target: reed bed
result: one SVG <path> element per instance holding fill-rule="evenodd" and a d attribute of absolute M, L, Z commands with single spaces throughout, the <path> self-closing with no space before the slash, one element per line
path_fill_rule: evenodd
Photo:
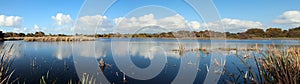
<path fill-rule="evenodd" d="M 11 68 L 12 65 L 14 60 L 14 57 L 12 57 L 12 54 L 11 54 L 13 50 L 14 46 L 13 44 L 6 44 L 2 46 L 0 53 L 1 57 L 0 62 L 0 84 L 5 84 L 12 83 L 14 82 L 10 81 L 11 77 L 14 72 L 14 69 Z"/>
<path fill-rule="evenodd" d="M 293 47 L 286 49 L 280 50 L 275 47 L 271 47 L 266 53 L 262 54 L 263 55 L 263 59 L 257 59 L 261 66 L 260 67 L 261 76 L 264 78 L 264 82 L 267 83 L 271 83 L 290 84 L 299 84 L 300 82 L 300 47 Z"/>
<path fill-rule="evenodd" d="M 93 41 L 96 39 L 92 37 L 26 37 L 22 40 L 29 42 L 36 42 L 34 41 L 41 42 L 51 42 L 64 41 L 68 42 L 75 41 Z"/>
<path fill-rule="evenodd" d="M 258 50 L 252 53 L 249 57 L 252 57 L 246 59 L 241 55 L 236 55 L 237 59 L 238 57 L 244 66 L 238 66 L 233 63 L 234 67 L 235 65 L 239 74 L 234 74 L 229 71 L 226 70 L 226 65 L 225 68 L 225 76 L 223 77 L 229 77 L 229 79 L 225 79 L 225 82 L 230 83 L 258 83 L 263 84 L 261 83 L 272 84 L 299 84 L 300 82 L 300 47 L 290 47 L 286 49 L 278 48 L 274 46 L 268 48 L 268 50 Z M 242 55 L 249 55 L 250 55 L 248 51 Z M 243 67 L 247 69 L 240 68 Z"/>

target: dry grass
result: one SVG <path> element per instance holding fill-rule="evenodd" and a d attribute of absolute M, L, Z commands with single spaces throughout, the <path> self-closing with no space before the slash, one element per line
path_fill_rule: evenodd
<path fill-rule="evenodd" d="M 280 50 L 275 47 L 271 47 L 264 55 L 263 53 L 263 59 L 258 59 L 259 62 L 261 66 L 260 67 L 261 76 L 264 78 L 264 82 L 269 83 L 293 84 L 297 84 L 300 83 L 300 47 L 297 48 L 295 47 L 282 50 Z"/>
<path fill-rule="evenodd" d="M 10 81 L 11 77 L 14 72 L 13 68 L 12 70 L 11 67 L 14 60 L 14 56 L 13 58 L 11 54 L 14 46 L 13 44 L 6 44 L 2 46 L 0 53 L 1 57 L 0 62 L 0 84 L 4 84 L 4 83 L 8 84 Z"/>
<path fill-rule="evenodd" d="M 229 77 L 229 79 L 225 79 L 225 82 L 230 83 L 263 83 L 270 84 L 268 83 L 275 84 L 273 83 L 280 84 L 299 84 L 300 82 L 300 47 L 290 47 L 286 49 L 279 48 L 279 49 L 275 46 L 273 46 L 268 48 L 268 50 L 263 51 L 261 50 L 255 51 L 256 55 L 252 54 L 251 58 L 246 59 L 248 60 L 243 59 L 243 57 L 238 55 L 237 58 L 239 58 L 243 65 L 244 66 L 238 66 L 233 63 L 237 68 L 237 70 L 239 74 L 233 74 L 229 71 L 226 71 L 226 69 L 224 69 L 226 75 L 223 77 Z M 254 66 L 250 64 L 248 63 L 254 63 Z M 249 55 L 246 52 L 245 55 Z M 245 68 L 247 69 L 242 69 Z"/>

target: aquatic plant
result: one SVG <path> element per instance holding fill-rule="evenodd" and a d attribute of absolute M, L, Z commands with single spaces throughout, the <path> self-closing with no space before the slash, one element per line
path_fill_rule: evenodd
<path fill-rule="evenodd" d="M 240 59 L 240 60 L 243 64 L 243 66 L 238 66 L 233 63 L 234 66 L 236 66 L 238 73 L 234 74 L 228 71 L 226 71 L 226 65 L 225 68 L 225 75 L 222 77 L 229 77 L 223 81 L 230 83 L 278 83 L 282 84 L 283 83 L 292 84 L 296 84 L 300 83 L 300 47 L 290 47 L 286 49 L 277 49 L 278 46 L 272 46 L 265 50 L 266 51 L 259 50 L 252 53 L 255 53 L 250 56 L 250 58 L 244 59 L 243 60 L 243 55 L 250 55 L 250 54 L 245 53 L 242 55 L 236 55 L 236 57 Z M 254 65 L 252 64 L 248 64 L 250 63 L 254 63 Z M 247 68 L 245 69 L 242 68 Z"/>
<path fill-rule="evenodd" d="M 6 83 L 6 84 L 10 83 L 11 76 L 13 75 L 14 71 L 15 70 L 11 67 L 14 61 L 14 58 L 11 53 L 12 53 L 14 46 L 14 44 L 4 44 L 1 49 L 0 52 L 1 57 L 0 60 L 0 84 L 2 84 Z"/>
<path fill-rule="evenodd" d="M 260 68 L 261 75 L 264 79 L 264 82 L 267 83 L 283 83 L 292 84 L 296 84 L 300 83 L 300 47 L 291 47 L 287 49 L 281 49 L 283 50 L 278 49 L 275 47 L 270 47 L 267 51 L 267 52 L 262 54 L 263 56 L 263 58 L 261 59 L 257 59 L 261 65 Z"/>
<path fill-rule="evenodd" d="M 86 73 L 83 73 L 81 81 L 81 84 L 96 84 L 96 79 L 92 76 L 94 75 L 90 75 Z"/>

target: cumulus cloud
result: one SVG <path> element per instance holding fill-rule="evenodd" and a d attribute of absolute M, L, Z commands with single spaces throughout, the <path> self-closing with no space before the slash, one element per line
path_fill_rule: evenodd
<path fill-rule="evenodd" d="M 117 28 L 134 28 L 146 26 L 151 26 L 156 24 L 156 20 L 154 19 L 154 15 L 152 14 L 148 14 L 150 15 L 146 15 L 139 17 L 133 17 L 129 18 L 121 17 L 114 19 L 114 21 L 116 25 Z"/>
<path fill-rule="evenodd" d="M 200 27 L 200 23 L 197 21 L 191 21 L 191 23 L 190 21 L 188 25 L 192 28 L 195 29 L 199 29 Z"/>
<path fill-rule="evenodd" d="M 35 30 L 39 30 L 41 28 L 39 26 L 35 24 L 33 28 Z"/>
<path fill-rule="evenodd" d="M 222 32 L 224 31 L 228 32 L 226 31 L 233 32 L 241 32 L 246 30 L 250 28 L 261 28 L 263 26 L 261 22 L 257 22 L 244 20 L 235 19 L 227 18 L 223 18 L 225 19 L 221 19 L 221 21 L 209 22 L 206 24 L 204 24 L 202 25 L 210 30 L 218 31 Z M 222 29 L 223 27 L 224 29 L 224 30 Z"/>
<path fill-rule="evenodd" d="M 288 11 L 284 12 L 282 15 L 278 16 L 274 21 L 273 19 L 273 23 L 280 24 L 290 24 L 294 25 L 298 24 L 299 26 L 300 22 L 300 11 Z"/>
<path fill-rule="evenodd" d="M 70 15 L 66 15 L 62 13 L 57 13 L 56 16 L 52 16 L 51 18 L 55 21 L 55 24 L 60 25 L 64 25 L 72 23 L 72 17 L 71 19 Z"/>
<path fill-rule="evenodd" d="M 42 28 L 36 24 L 34 24 L 33 27 L 27 28 L 28 27 L 23 27 L 13 28 L 12 32 L 23 33 L 32 33 L 40 31 L 47 32 L 49 32 L 51 29 Z"/>
<path fill-rule="evenodd" d="M 112 24 L 111 23 L 106 16 L 99 15 L 96 15 L 92 16 L 85 16 L 79 17 L 79 20 L 78 18 L 77 23 L 75 27 L 75 32 L 77 33 L 92 34 L 96 33 L 97 32 L 103 32 L 107 31 L 107 29 L 112 27 Z"/>
<path fill-rule="evenodd" d="M 182 15 L 177 14 L 176 15 L 163 18 L 158 20 L 159 21 L 158 25 L 164 28 L 188 28 L 187 23 L 186 25 L 187 21 L 183 18 L 185 17 L 180 16 Z"/>
<path fill-rule="evenodd" d="M 116 31 L 120 32 L 126 31 L 124 32 L 129 31 L 129 32 L 131 31 L 138 30 L 136 29 L 141 28 L 149 26 L 158 26 L 165 29 L 171 30 L 186 29 L 190 28 L 195 29 L 199 29 L 200 27 L 200 23 L 197 21 L 189 21 L 185 20 L 185 18 L 178 14 L 171 16 L 166 17 L 158 19 L 156 19 L 154 14 L 149 14 L 138 17 L 131 17 L 129 18 L 121 17 L 114 19 L 115 25 L 116 23 L 115 27 Z"/>
<path fill-rule="evenodd" d="M 29 30 L 25 27 L 23 28 L 13 28 L 13 31 L 11 32 L 23 33 L 28 31 Z"/>
<path fill-rule="evenodd" d="M 10 16 L 0 15 L 0 26 L 9 27 L 20 27 L 23 20 L 23 18 L 18 16 Z"/>

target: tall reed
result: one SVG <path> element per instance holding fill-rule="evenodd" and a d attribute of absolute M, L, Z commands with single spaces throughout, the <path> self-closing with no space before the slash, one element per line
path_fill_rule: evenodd
<path fill-rule="evenodd" d="M 12 82 L 10 80 L 12 75 L 14 73 L 14 69 L 11 67 L 14 61 L 14 58 L 12 54 L 14 46 L 14 44 L 4 44 L 1 49 L 0 52 L 1 59 L 0 60 L 0 84 L 5 84 L 3 83 L 7 84 Z"/>
<path fill-rule="evenodd" d="M 263 56 L 263 58 L 261 59 L 257 59 L 261 65 L 260 68 L 261 75 L 264 79 L 264 82 L 267 83 L 271 83 L 292 84 L 296 84 L 300 83 L 300 47 L 291 47 L 287 49 L 278 49 L 275 47 L 270 47 L 267 51 L 267 52 L 262 54 Z"/>

